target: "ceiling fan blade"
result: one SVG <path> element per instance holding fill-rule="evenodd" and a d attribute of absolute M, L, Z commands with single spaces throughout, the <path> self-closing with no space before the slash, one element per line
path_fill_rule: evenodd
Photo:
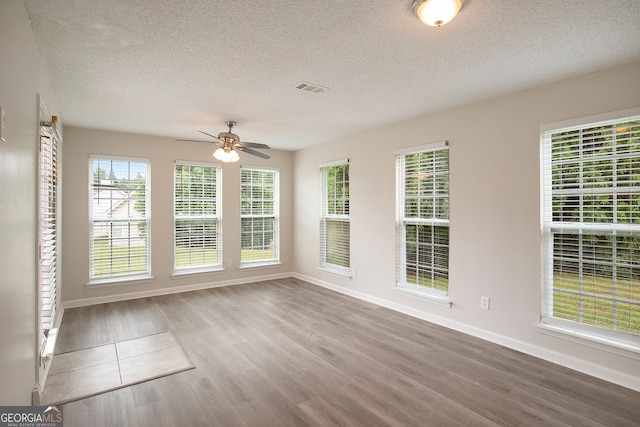
<path fill-rule="evenodd" d="M 201 133 L 211 137 L 218 141 L 221 140 L 216 136 L 203 131 L 198 131 Z"/>
<path fill-rule="evenodd" d="M 234 147 L 241 151 L 264 159 L 268 159 L 271 157 L 270 156 L 260 152 L 247 147 L 239 146 Z"/>
<path fill-rule="evenodd" d="M 236 144 L 242 147 L 254 148 L 263 149 L 270 149 L 269 145 L 258 143 L 257 143 L 241 141 Z"/>
<path fill-rule="evenodd" d="M 192 142 L 213 144 L 217 144 L 219 142 L 215 141 L 210 141 L 196 140 L 180 139 L 176 139 L 177 142 Z"/>

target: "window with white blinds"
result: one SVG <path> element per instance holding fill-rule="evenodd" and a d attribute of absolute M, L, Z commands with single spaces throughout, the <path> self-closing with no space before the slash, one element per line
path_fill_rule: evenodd
<path fill-rule="evenodd" d="M 241 168 L 241 266 L 249 266 L 279 263 L 279 179 L 278 170 L 272 169 Z"/>
<path fill-rule="evenodd" d="M 397 186 L 397 277 L 396 282 L 398 287 L 442 298 L 448 294 L 449 238 L 449 152 L 447 144 L 444 142 L 400 151 L 396 156 Z"/>
<path fill-rule="evenodd" d="M 322 188 L 322 206 L 320 228 L 321 254 L 320 267 L 340 275 L 350 276 L 350 229 L 349 206 L 349 160 L 345 160 L 321 166 Z"/>
<path fill-rule="evenodd" d="M 542 322 L 583 334 L 604 337 L 640 347 L 640 116 L 630 117 L 544 131 L 542 135 L 542 207 L 544 242 L 544 284 Z"/>
<path fill-rule="evenodd" d="M 221 269 L 221 244 L 220 237 L 221 215 L 221 201 L 220 168 L 203 164 L 186 164 L 176 163 L 174 171 L 174 269 L 176 273 L 217 269 Z"/>
<path fill-rule="evenodd" d="M 43 332 L 54 328 L 57 307 L 58 291 L 58 156 L 58 146 L 59 140 L 56 130 L 51 126 L 41 126 L 40 131 L 39 181 L 39 260 L 40 310 L 40 326 Z M 41 346 L 46 336 L 42 335 Z"/>
<path fill-rule="evenodd" d="M 95 283 L 150 277 L 150 165 L 149 160 L 100 156 L 90 156 L 90 199 L 89 203 L 90 237 L 90 282 Z"/>

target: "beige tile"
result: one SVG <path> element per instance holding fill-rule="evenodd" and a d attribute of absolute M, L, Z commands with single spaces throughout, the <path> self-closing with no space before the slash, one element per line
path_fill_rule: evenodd
<path fill-rule="evenodd" d="M 120 367 L 120 371 L 123 383 L 127 384 L 150 379 L 191 368 L 193 367 L 190 361 L 178 346 L 170 348 L 119 360 Z"/>
<path fill-rule="evenodd" d="M 118 360 L 117 359 L 115 344 L 110 344 L 101 346 L 59 354 L 54 356 L 49 375 L 54 375 L 69 371 L 97 365 Z"/>
<path fill-rule="evenodd" d="M 178 346 L 169 332 L 165 332 L 140 338 L 120 342 L 116 343 L 117 353 L 119 359 L 123 359 L 170 348 Z"/>
<path fill-rule="evenodd" d="M 42 396 L 43 404 L 51 404 L 69 401 L 88 396 L 121 386 L 121 382 L 117 362 L 114 361 L 48 376 L 44 392 Z"/>
<path fill-rule="evenodd" d="M 192 368 L 192 364 L 170 333 L 166 332 L 131 340 L 55 355 L 42 398 L 43 403 L 51 404 L 68 402 L 139 382 L 153 379 Z"/>

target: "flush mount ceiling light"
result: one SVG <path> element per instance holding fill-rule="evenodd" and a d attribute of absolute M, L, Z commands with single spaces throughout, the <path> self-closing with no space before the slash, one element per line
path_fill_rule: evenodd
<path fill-rule="evenodd" d="M 451 21 L 458 13 L 462 6 L 462 0 L 413 0 L 412 9 L 422 22 L 430 26 L 435 26 L 439 27 Z"/>

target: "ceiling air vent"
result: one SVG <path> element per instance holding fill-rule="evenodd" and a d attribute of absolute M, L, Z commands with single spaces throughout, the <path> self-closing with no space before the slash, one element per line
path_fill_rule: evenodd
<path fill-rule="evenodd" d="M 316 93 L 320 94 L 325 92 L 329 89 L 312 83 L 304 82 L 300 82 L 294 87 L 297 89 L 305 91 L 312 93 Z"/>

